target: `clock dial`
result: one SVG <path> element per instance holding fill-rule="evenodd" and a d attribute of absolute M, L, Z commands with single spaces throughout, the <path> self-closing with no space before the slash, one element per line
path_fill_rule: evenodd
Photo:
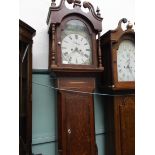
<path fill-rule="evenodd" d="M 68 64 L 85 65 L 91 65 L 92 63 L 92 57 L 91 38 L 88 32 L 88 30 L 85 24 L 78 20 L 71 20 L 67 22 L 65 28 L 62 32 L 61 39 L 61 54 L 62 64 Z"/>
<path fill-rule="evenodd" d="M 118 77 L 118 81 L 135 81 L 135 50 L 134 43 L 132 41 L 128 40 L 124 40 L 120 43 L 119 48 L 117 52 L 117 69 Z"/>
<path fill-rule="evenodd" d="M 62 62 L 65 64 L 83 64 L 87 65 L 91 64 L 91 50 L 89 42 L 86 38 L 81 35 L 77 34 L 70 34 L 66 36 L 62 41 L 61 47 L 62 51 Z"/>

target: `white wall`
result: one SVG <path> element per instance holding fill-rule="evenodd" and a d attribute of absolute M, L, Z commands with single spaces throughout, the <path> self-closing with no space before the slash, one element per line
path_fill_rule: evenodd
<path fill-rule="evenodd" d="M 36 29 L 36 36 L 34 37 L 33 52 L 33 69 L 47 69 L 48 67 L 48 32 L 47 34 L 48 28 L 46 24 L 46 20 L 48 12 L 51 2 L 51 0 L 20 0 L 20 19 L 22 20 L 31 26 L 35 29 Z M 101 15 L 104 19 L 103 20 L 103 30 L 102 34 L 111 29 L 115 29 L 117 26 L 119 20 L 124 17 L 131 21 L 131 23 L 134 23 L 134 0 L 88 0 L 94 5 L 95 9 L 98 5 L 101 11 Z M 60 0 L 56 0 L 56 3 L 59 4 Z"/>

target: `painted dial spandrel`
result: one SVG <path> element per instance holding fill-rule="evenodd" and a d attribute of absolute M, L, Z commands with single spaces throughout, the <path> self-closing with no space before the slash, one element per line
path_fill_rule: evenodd
<path fill-rule="evenodd" d="M 118 81 L 135 81 L 135 46 L 133 42 L 129 40 L 124 40 L 120 43 L 117 53 L 117 69 L 118 77 Z"/>
<path fill-rule="evenodd" d="M 62 63 L 65 64 L 69 64 L 86 65 L 91 65 L 92 63 L 92 51 L 90 35 L 89 35 L 87 27 L 86 28 L 85 24 L 78 20 L 69 20 L 71 21 L 67 22 L 65 30 L 62 33 L 61 40 L 62 38 L 61 45 L 61 53 Z"/>

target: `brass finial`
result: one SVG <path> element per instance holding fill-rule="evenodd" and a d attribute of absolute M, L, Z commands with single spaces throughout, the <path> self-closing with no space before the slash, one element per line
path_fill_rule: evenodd
<path fill-rule="evenodd" d="M 96 13 L 97 11 L 97 16 L 101 17 L 99 16 L 101 16 L 99 7 L 97 5 Z"/>
<path fill-rule="evenodd" d="M 55 1 L 57 0 L 52 0 L 51 6 L 54 6 L 52 7 L 56 6 L 56 5 Z"/>
<path fill-rule="evenodd" d="M 72 4 L 74 0 L 68 0 L 66 1 L 70 4 Z"/>
<path fill-rule="evenodd" d="M 126 27 L 128 29 L 132 29 L 133 26 L 129 20 L 128 23 Z"/>
<path fill-rule="evenodd" d="M 76 6 L 81 7 L 81 0 L 74 0 L 74 4 L 73 7 L 78 7 Z"/>

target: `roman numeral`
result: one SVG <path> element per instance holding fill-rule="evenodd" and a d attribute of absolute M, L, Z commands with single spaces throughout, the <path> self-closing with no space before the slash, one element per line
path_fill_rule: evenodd
<path fill-rule="evenodd" d="M 64 35 L 67 36 L 67 35 L 64 31 Z"/>
<path fill-rule="evenodd" d="M 75 35 L 75 39 L 78 39 L 78 35 Z"/>
<path fill-rule="evenodd" d="M 88 58 L 88 55 L 86 54 L 83 55 L 87 58 Z"/>
<path fill-rule="evenodd" d="M 70 36 L 69 37 L 72 41 L 72 37 Z"/>
<path fill-rule="evenodd" d="M 68 52 L 65 52 L 64 54 L 65 56 L 68 55 Z"/>
<path fill-rule="evenodd" d="M 72 58 L 71 56 L 69 59 L 69 64 L 71 62 Z"/>
<path fill-rule="evenodd" d="M 68 41 L 63 41 L 66 43 L 68 43 Z"/>
<path fill-rule="evenodd" d="M 78 64 L 78 60 L 76 58 L 76 64 Z"/>
<path fill-rule="evenodd" d="M 86 51 L 90 51 L 90 49 L 86 49 Z"/>
<path fill-rule="evenodd" d="M 88 43 L 83 44 L 86 45 L 88 45 Z"/>

